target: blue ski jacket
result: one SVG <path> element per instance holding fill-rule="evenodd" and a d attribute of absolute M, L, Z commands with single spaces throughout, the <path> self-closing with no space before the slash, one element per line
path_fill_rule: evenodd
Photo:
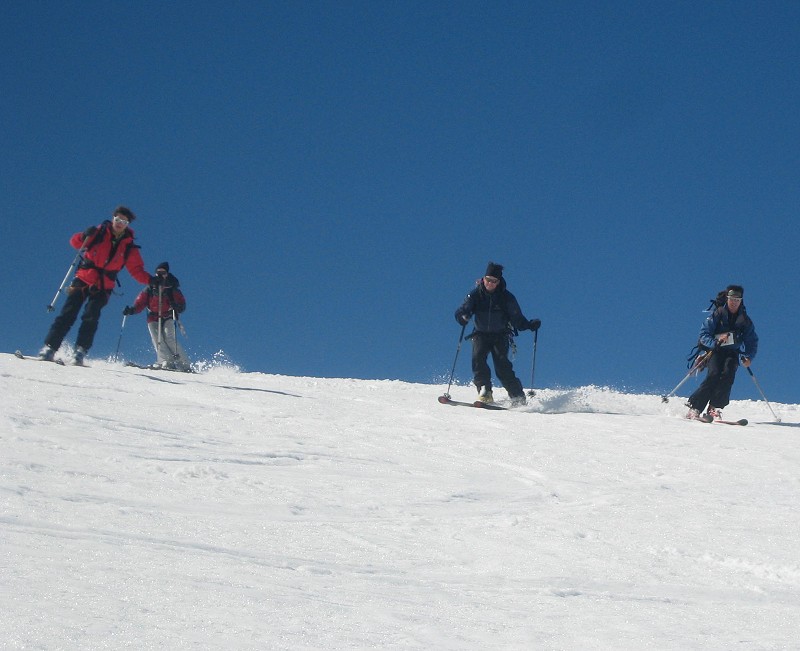
<path fill-rule="evenodd" d="M 736 314 L 731 314 L 725 304 L 713 311 L 701 326 L 699 342 L 708 349 L 716 348 L 716 335 L 728 332 L 732 332 L 734 336 L 734 345 L 729 347 L 723 345 L 722 350 L 729 349 L 742 353 L 751 360 L 755 358 L 758 348 L 758 337 L 753 323 L 747 313 L 743 302 Z"/>

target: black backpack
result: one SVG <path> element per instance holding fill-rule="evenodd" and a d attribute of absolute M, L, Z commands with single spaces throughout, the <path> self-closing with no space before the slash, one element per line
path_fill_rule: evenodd
<path fill-rule="evenodd" d="M 718 292 L 715 298 L 710 299 L 710 304 L 703 312 L 713 313 L 722 308 L 727 303 L 727 293 L 731 287 L 725 289 Z M 687 357 L 687 368 L 692 368 L 698 356 L 711 350 L 698 339 L 697 343 L 692 349 Z"/>
<path fill-rule="evenodd" d="M 728 289 L 719 291 L 715 298 L 711 299 L 710 303 L 708 308 L 703 311 L 707 312 L 712 312 L 721 307 L 725 305 L 727 301 L 727 295 Z"/>

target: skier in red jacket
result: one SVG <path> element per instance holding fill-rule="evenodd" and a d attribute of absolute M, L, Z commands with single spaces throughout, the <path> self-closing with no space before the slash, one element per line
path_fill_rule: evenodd
<path fill-rule="evenodd" d="M 147 308 L 147 325 L 157 357 L 155 368 L 191 372 L 191 366 L 188 357 L 177 338 L 176 323 L 179 314 L 186 309 L 186 301 L 177 278 L 169 270 L 169 262 L 161 262 L 156 269 L 156 283 L 152 283 L 139 294 L 135 300 L 133 306 L 126 307 L 123 311 L 124 316 L 136 314 Z"/>
<path fill-rule="evenodd" d="M 100 226 L 92 226 L 81 232 L 75 233 L 70 240 L 71 247 L 83 251 L 82 259 L 75 277 L 67 291 L 67 298 L 58 317 L 54 321 L 45 339 L 45 344 L 39 354 L 39 358 L 46 361 L 52 361 L 63 340 L 76 320 L 82 306 L 86 303 L 76 341 L 74 364 L 82 365 L 87 351 L 91 348 L 98 325 L 102 308 L 106 305 L 117 281 L 118 272 L 124 267 L 137 280 L 143 284 L 148 284 L 152 278 L 145 268 L 138 246 L 134 242 L 134 232 L 129 225 L 135 218 L 134 212 L 124 206 L 119 206 L 113 211 L 111 220 L 105 220 Z"/>

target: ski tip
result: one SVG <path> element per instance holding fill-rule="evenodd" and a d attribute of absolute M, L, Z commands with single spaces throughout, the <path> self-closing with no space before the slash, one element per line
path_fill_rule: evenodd
<path fill-rule="evenodd" d="M 450 398 L 447 394 L 438 397 L 438 402 L 444 404 L 448 404 L 446 403 L 450 402 Z"/>
<path fill-rule="evenodd" d="M 20 350 L 16 350 L 14 354 L 17 358 L 24 359 L 24 355 Z"/>

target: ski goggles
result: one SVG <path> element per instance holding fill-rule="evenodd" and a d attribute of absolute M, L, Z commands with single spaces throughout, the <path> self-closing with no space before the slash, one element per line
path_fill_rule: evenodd
<path fill-rule="evenodd" d="M 129 220 L 128 220 L 123 217 L 121 217 L 116 215 L 114 216 L 113 217 L 113 222 L 118 225 L 122 225 L 127 226 L 129 225 Z"/>

